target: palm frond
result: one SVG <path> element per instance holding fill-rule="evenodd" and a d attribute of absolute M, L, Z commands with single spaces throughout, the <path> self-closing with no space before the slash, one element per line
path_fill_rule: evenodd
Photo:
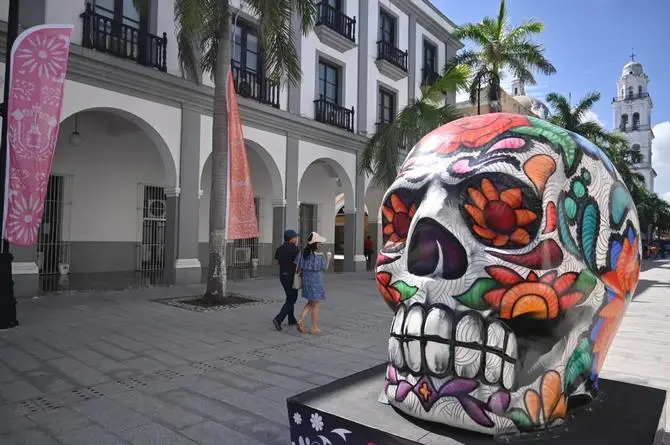
<path fill-rule="evenodd" d="M 259 18 L 258 30 L 264 57 L 264 64 L 269 77 L 273 82 L 280 83 L 286 81 L 294 85 L 299 83 L 301 78 L 301 62 L 298 56 L 294 39 L 294 30 L 292 20 L 294 12 L 297 16 L 303 33 L 308 33 L 316 22 L 317 12 L 315 4 L 306 0 L 248 0 L 247 2 L 253 14 Z"/>
<path fill-rule="evenodd" d="M 506 29 L 505 29 L 508 21 L 508 17 L 505 0 L 501 0 L 498 13 L 497 20 L 497 33 L 496 37 L 498 41 L 502 40 L 503 34 L 505 33 Z"/>
<path fill-rule="evenodd" d="M 469 39 L 473 41 L 481 46 L 486 46 L 491 44 L 491 41 L 489 37 L 483 30 L 481 24 L 467 23 L 455 29 L 453 33 L 453 37 L 460 40 L 463 39 Z"/>
<path fill-rule="evenodd" d="M 507 36 L 508 39 L 512 41 L 523 40 L 540 33 L 544 30 L 544 24 L 541 22 L 533 19 L 529 19 L 524 22 L 520 25 L 511 30 Z"/>
<path fill-rule="evenodd" d="M 594 91 L 589 93 L 583 98 L 581 99 L 572 112 L 580 122 L 584 117 L 586 112 L 590 111 L 596 103 L 600 100 L 601 96 L 599 92 Z"/>

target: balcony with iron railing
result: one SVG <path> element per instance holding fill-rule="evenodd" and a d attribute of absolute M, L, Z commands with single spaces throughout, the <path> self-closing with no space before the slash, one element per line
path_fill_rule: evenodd
<path fill-rule="evenodd" d="M 408 66 L 408 52 L 400 50 L 393 43 L 382 40 L 377 42 L 377 57 L 376 64 L 380 72 L 386 76 L 396 81 L 400 80 L 407 76 Z"/>
<path fill-rule="evenodd" d="M 354 132 L 354 106 L 349 109 L 336 104 L 324 98 L 321 98 L 314 101 L 315 109 L 314 117 L 316 121 L 337 127 L 346 130 L 350 132 Z"/>
<path fill-rule="evenodd" d="M 85 11 L 81 15 L 83 22 L 82 47 L 111 54 L 118 57 L 134 61 L 141 65 L 158 69 L 163 72 L 167 71 L 166 61 L 167 37 L 166 32 L 159 36 L 149 33 L 146 28 L 146 24 L 126 18 L 122 21 L 111 18 L 115 13 L 111 10 L 97 6 L 95 8 L 87 2 Z"/>
<path fill-rule="evenodd" d="M 318 14 L 315 31 L 319 39 L 326 44 L 341 52 L 347 51 L 356 47 L 356 17 L 351 18 L 336 8 L 326 3 L 317 3 Z"/>
<path fill-rule="evenodd" d="M 642 131 L 646 131 L 651 129 L 651 125 L 635 125 L 621 124 L 619 127 L 619 131 L 624 132 Z"/>
<path fill-rule="evenodd" d="M 241 67 L 237 61 L 233 60 L 231 63 L 231 68 L 235 90 L 239 96 L 255 100 L 261 103 L 269 105 L 275 108 L 280 108 L 280 86 L 265 78 L 263 74 L 256 71 Z"/>
<path fill-rule="evenodd" d="M 613 104 L 615 102 L 630 101 L 640 99 L 644 99 L 649 97 L 649 93 L 645 92 L 641 92 L 643 93 L 631 94 L 627 94 L 623 96 L 614 97 L 612 100 Z"/>

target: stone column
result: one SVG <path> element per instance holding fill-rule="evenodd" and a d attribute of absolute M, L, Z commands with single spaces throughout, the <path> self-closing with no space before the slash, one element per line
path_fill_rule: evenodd
<path fill-rule="evenodd" d="M 366 266 L 365 263 L 364 251 L 365 195 L 365 175 L 357 172 L 354 193 L 354 198 L 355 208 L 345 203 L 345 237 L 344 260 L 344 271 L 349 272 L 364 271 Z"/>
<path fill-rule="evenodd" d="M 200 168 L 200 114 L 194 110 L 182 109 L 181 149 L 180 154 L 180 187 L 175 205 L 175 249 L 169 258 L 173 261 L 172 267 L 173 271 L 171 283 L 176 284 L 193 284 L 201 282 L 201 264 L 199 260 L 199 251 L 198 232 L 199 228 Z M 168 196 L 168 212 L 171 207 Z"/>
<path fill-rule="evenodd" d="M 408 58 L 409 56 L 408 65 L 408 95 L 409 101 L 417 98 L 416 84 L 417 68 L 417 56 L 416 45 L 417 37 L 416 16 L 413 14 L 409 14 L 409 39 Z"/>
<path fill-rule="evenodd" d="M 287 227 L 285 224 L 286 210 L 286 206 L 284 200 L 273 200 L 273 213 L 272 217 L 273 225 L 273 233 L 272 237 L 273 243 L 273 249 L 275 249 L 279 246 L 284 242 L 283 238 L 283 234 Z M 293 230 L 298 230 L 296 226 Z M 272 253 L 274 259 L 274 250 Z"/>
<path fill-rule="evenodd" d="M 370 60 L 368 56 L 369 49 L 368 18 L 368 13 L 369 7 L 368 0 L 359 0 L 359 17 L 357 21 L 358 31 L 358 78 L 357 125 L 358 134 L 367 134 L 368 110 L 367 104 L 368 98 L 368 89 L 370 86 L 368 83 L 368 72 Z M 375 113 L 374 105 L 370 110 Z"/>
<path fill-rule="evenodd" d="M 291 229 L 298 231 L 298 203 L 299 183 L 300 179 L 298 173 L 299 140 L 295 136 L 287 135 L 286 156 L 286 166 L 285 171 L 286 175 L 285 186 L 285 207 L 284 228 Z"/>
<path fill-rule="evenodd" d="M 164 265 L 165 279 L 168 283 L 175 284 L 176 280 L 175 278 L 176 274 L 175 266 L 178 253 L 178 238 L 179 204 L 180 193 L 181 191 L 178 186 L 173 188 L 165 188 L 164 192 L 166 199 L 166 214 L 167 216 L 164 237 L 165 237 L 164 252 Z"/>

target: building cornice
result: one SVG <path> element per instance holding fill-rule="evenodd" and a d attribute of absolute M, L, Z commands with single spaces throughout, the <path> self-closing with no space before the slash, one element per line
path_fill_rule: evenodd
<path fill-rule="evenodd" d="M 67 78 L 74 81 L 178 108 L 186 108 L 208 116 L 212 116 L 213 100 L 213 88 L 195 83 L 170 74 L 160 72 L 123 59 L 71 44 Z M 363 149 L 367 141 L 366 137 L 352 133 L 248 99 L 238 97 L 241 117 L 245 125 L 297 138 L 344 151 L 355 153 Z M 5 58 L 7 23 L 0 21 L 0 57 Z"/>
<path fill-rule="evenodd" d="M 437 38 L 445 42 L 449 43 L 458 50 L 464 47 L 464 44 L 452 36 L 452 31 L 458 27 L 453 22 L 428 0 L 390 0 L 391 3 L 407 15 L 413 15 L 417 17 L 417 23 Z M 421 2 L 427 5 L 435 14 L 438 17 L 452 27 L 452 29 L 446 29 L 433 17 L 419 6 L 416 2 Z"/>

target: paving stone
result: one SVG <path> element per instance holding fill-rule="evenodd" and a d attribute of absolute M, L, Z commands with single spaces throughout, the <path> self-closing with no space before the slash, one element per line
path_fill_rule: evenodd
<path fill-rule="evenodd" d="M 56 369 L 57 369 L 79 384 L 86 386 L 102 383 L 109 380 L 104 374 L 74 359 L 67 357 L 57 358 L 46 363 Z"/>
<path fill-rule="evenodd" d="M 81 347 L 83 348 L 78 348 L 68 351 L 68 355 L 93 368 L 94 368 L 104 373 L 128 368 L 124 364 L 112 359 L 106 357 L 100 353 L 89 348 Z"/>
<path fill-rule="evenodd" d="M 59 445 L 59 442 L 54 438 L 42 431 L 34 429 L 23 429 L 25 430 L 16 431 L 7 435 L 0 437 L 0 442 L 3 445 Z"/>
<path fill-rule="evenodd" d="M 121 432 L 120 436 L 134 445 L 197 445 L 193 441 L 162 426 L 154 423 L 149 424 Z"/>
<path fill-rule="evenodd" d="M 140 391 L 130 391 L 111 396 L 117 401 L 149 417 L 160 420 L 161 422 L 170 424 L 180 429 L 186 426 L 195 424 L 204 420 L 202 417 L 182 409 L 172 404 L 165 403 L 156 397 L 144 393 Z"/>
<path fill-rule="evenodd" d="M 0 421 L 0 435 L 3 435 L 22 430 L 27 429 L 35 428 L 36 424 L 27 417 L 21 416 L 13 418 L 1 417 L 2 421 Z M 2 443 L 1 439 L 0 443 Z"/>
<path fill-rule="evenodd" d="M 9 368 L 2 363 L 0 363 L 0 383 L 3 383 L 13 381 L 18 379 L 18 375 Z"/>
<path fill-rule="evenodd" d="M 157 349 L 150 350 L 144 351 L 144 354 L 168 366 L 181 366 L 187 364 L 188 362 L 182 358 L 177 356 Z"/>
<path fill-rule="evenodd" d="M 36 369 L 40 367 L 41 363 L 27 353 L 17 348 L 11 346 L 7 346 L 0 349 L 0 355 L 4 364 L 16 371 L 20 371 L 24 372 Z"/>
<path fill-rule="evenodd" d="M 126 360 L 131 358 L 135 356 L 135 354 L 127 350 L 122 349 L 117 346 L 105 341 L 97 341 L 90 343 L 90 347 L 105 355 L 118 360 Z"/>
<path fill-rule="evenodd" d="M 4 403 L 8 403 L 32 398 L 41 396 L 43 392 L 36 388 L 28 382 L 23 380 L 0 384 L 0 398 Z"/>
<path fill-rule="evenodd" d="M 28 416 L 29 419 L 55 435 L 58 435 L 82 428 L 91 424 L 91 421 L 82 415 L 68 408 L 58 408 L 60 409 L 51 410 L 38 413 Z"/>
<path fill-rule="evenodd" d="M 31 371 L 24 374 L 25 379 L 30 383 L 42 391 L 42 392 L 50 394 L 69 390 L 73 388 L 73 384 L 64 380 L 60 374 L 57 374 L 46 369 L 40 369 L 35 371 Z"/>
<path fill-rule="evenodd" d="M 101 399 L 89 400 L 73 406 L 73 409 L 108 430 L 115 433 L 150 423 L 150 419 L 147 418 L 119 403 L 110 399 Z"/>
<path fill-rule="evenodd" d="M 92 425 L 64 435 L 58 435 L 57 438 L 63 445 L 129 445 L 129 442 L 116 435 L 109 432 L 103 428 L 96 425 Z"/>
<path fill-rule="evenodd" d="M 268 445 L 258 441 L 250 437 L 237 432 L 218 423 L 208 421 L 187 428 L 183 430 L 183 434 L 192 439 L 200 445 L 220 445 L 224 443 L 228 443 L 238 445 Z"/>
<path fill-rule="evenodd" d="M 118 335 L 112 335 L 105 338 L 106 341 L 114 345 L 133 352 L 140 352 L 150 348 L 150 346 L 146 344 L 136 341 L 124 336 Z"/>
<path fill-rule="evenodd" d="M 138 370 L 145 373 L 154 372 L 163 369 L 167 368 L 167 365 L 152 359 L 145 357 L 139 357 L 122 362 L 125 367 Z"/>
<path fill-rule="evenodd" d="M 21 342 L 21 348 L 36 358 L 43 361 L 61 357 L 63 353 L 49 347 L 37 340 L 27 340 Z"/>

